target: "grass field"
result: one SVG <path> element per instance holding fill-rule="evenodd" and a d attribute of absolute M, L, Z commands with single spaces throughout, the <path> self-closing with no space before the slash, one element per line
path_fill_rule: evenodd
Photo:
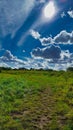
<path fill-rule="evenodd" d="M 30 71 L 24 70 L 26 71 L 9 70 L 11 71 L 4 71 L 0 73 L 0 130 L 73 130 L 73 72 L 67 72 L 59 71 L 61 72 L 51 71 L 33 71 L 35 70 Z"/>

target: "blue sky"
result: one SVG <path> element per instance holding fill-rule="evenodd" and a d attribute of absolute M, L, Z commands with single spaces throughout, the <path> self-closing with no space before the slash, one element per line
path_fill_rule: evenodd
<path fill-rule="evenodd" d="M 66 68 L 71 67 L 69 66 L 73 67 L 73 1 L 71 0 L 21 0 L 23 1 L 17 0 L 0 0 L 0 66 L 10 67 L 14 68 L 18 68 L 22 67 L 27 68 L 32 68 L 38 69 L 40 68 L 47 69 L 62 70 L 60 69 L 66 70 Z M 45 12 L 48 14 L 48 18 L 45 17 L 44 12 L 44 11 L 46 7 L 50 2 L 52 2 L 54 6 L 55 10 L 54 14 L 51 18 L 49 17 L 52 11 L 52 10 Z"/>

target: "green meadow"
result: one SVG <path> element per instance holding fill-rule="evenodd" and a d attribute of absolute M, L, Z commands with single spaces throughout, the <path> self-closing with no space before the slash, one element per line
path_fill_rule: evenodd
<path fill-rule="evenodd" d="M 46 71 L 40 70 L 42 71 L 34 70 L 5 70 L 0 73 L 0 130 L 73 130 L 73 72 L 69 71 L 63 72 L 65 71 Z"/>

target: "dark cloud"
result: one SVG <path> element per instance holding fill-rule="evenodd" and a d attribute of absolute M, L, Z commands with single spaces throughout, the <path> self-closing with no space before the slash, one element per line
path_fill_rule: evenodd
<path fill-rule="evenodd" d="M 47 59 L 51 59 L 55 60 L 60 58 L 61 51 L 60 47 L 52 45 L 49 47 L 47 47 L 43 49 L 38 48 L 33 50 L 32 53 L 32 55 L 36 56 L 34 57 L 39 57 Z"/>
<path fill-rule="evenodd" d="M 54 42 L 57 43 L 69 43 L 73 42 L 72 39 L 73 38 L 72 34 L 69 33 L 64 30 L 62 31 L 58 34 L 58 35 L 54 37 Z"/>
<path fill-rule="evenodd" d="M 50 37 L 46 38 L 41 38 L 39 39 L 43 46 L 49 45 L 49 44 L 53 43 L 53 39 Z"/>

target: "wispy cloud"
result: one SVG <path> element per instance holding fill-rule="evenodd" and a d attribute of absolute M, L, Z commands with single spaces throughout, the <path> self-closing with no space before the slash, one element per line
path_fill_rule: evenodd
<path fill-rule="evenodd" d="M 39 0 L 39 3 L 45 3 L 47 1 L 45 0 Z"/>
<path fill-rule="evenodd" d="M 33 37 L 36 39 L 40 39 L 41 35 L 40 36 L 39 32 L 32 30 L 30 30 L 30 33 L 32 36 Z"/>
<path fill-rule="evenodd" d="M 21 27 L 21 26 L 28 16 L 34 5 L 35 1 L 36 0 L 30 0 L 32 1 L 28 0 L 21 0 L 23 1 L 18 0 L 14 1 L 16 0 L 9 1 L 11 0 L 6 1 L 8 0 L 1 0 L 0 3 L 0 36 L 6 36 L 8 34 L 13 34 L 17 29 Z"/>

